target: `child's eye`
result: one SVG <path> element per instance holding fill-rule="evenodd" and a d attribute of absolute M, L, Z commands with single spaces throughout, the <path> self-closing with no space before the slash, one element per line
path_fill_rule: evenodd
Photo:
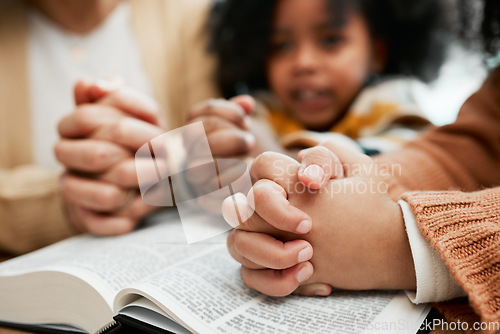
<path fill-rule="evenodd" d="M 339 45 L 343 40 L 342 37 L 335 35 L 329 35 L 321 38 L 320 42 L 322 46 L 327 47 L 331 47 Z"/>

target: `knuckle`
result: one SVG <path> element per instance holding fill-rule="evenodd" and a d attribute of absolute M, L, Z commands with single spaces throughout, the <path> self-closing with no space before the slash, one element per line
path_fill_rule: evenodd
<path fill-rule="evenodd" d="M 119 164 L 115 169 L 114 171 L 117 182 L 118 181 L 122 184 L 126 184 L 129 179 L 129 173 L 128 166 L 125 164 Z"/>
<path fill-rule="evenodd" d="M 241 256 L 244 257 L 245 253 L 246 255 L 247 246 L 246 242 L 242 236 L 242 232 L 237 230 L 236 229 L 234 235 L 233 240 L 233 244 L 235 252 Z"/>
<path fill-rule="evenodd" d="M 220 121 L 217 117 L 208 115 L 201 115 L 191 120 L 190 123 L 194 123 L 201 122 L 205 130 L 203 134 L 199 133 L 192 132 L 185 135 L 187 142 L 193 143 L 198 141 L 202 139 L 207 135 L 214 131 L 218 130 L 221 126 Z"/>
<path fill-rule="evenodd" d="M 63 197 L 67 200 L 70 198 L 72 193 L 71 188 L 68 183 L 69 183 L 69 181 L 65 179 L 61 179 L 60 187 Z"/>
<path fill-rule="evenodd" d="M 290 277 L 289 277 L 285 279 L 281 272 L 277 271 L 275 272 L 276 278 L 280 280 L 280 282 L 279 286 L 276 290 L 276 297 L 284 297 L 289 295 L 293 293 L 298 286 L 294 278 Z"/>
<path fill-rule="evenodd" d="M 255 178 L 260 178 L 261 173 L 262 174 L 272 166 L 274 167 L 273 162 L 277 160 L 274 159 L 276 158 L 276 154 L 272 152 L 265 152 L 256 157 L 254 161 L 252 164 L 250 172 L 252 176 L 257 177 Z"/>
<path fill-rule="evenodd" d="M 327 162 L 323 160 L 328 160 L 328 161 L 333 158 L 334 154 L 324 146 L 319 146 L 312 148 L 308 151 L 305 154 L 304 159 L 310 160 L 314 162 L 318 162 L 318 159 L 320 163 Z"/>
<path fill-rule="evenodd" d="M 255 270 L 250 269 L 243 267 L 241 269 L 241 277 L 244 284 L 249 287 L 256 290 L 266 294 L 270 296 L 279 297 L 283 297 L 288 295 L 292 293 L 296 287 L 293 282 L 281 280 L 281 271 L 274 271 L 275 278 L 272 280 L 281 282 L 278 284 L 266 282 L 263 277 L 257 276 L 255 274 Z"/>
<path fill-rule="evenodd" d="M 246 231 L 250 231 L 255 232 L 259 230 L 259 225 L 257 222 L 255 213 L 254 213 L 240 225 L 242 230 Z"/>
<path fill-rule="evenodd" d="M 135 219 L 140 219 L 144 212 L 144 208 L 138 205 L 134 205 L 132 204 L 127 211 L 127 213 L 129 217 L 133 217 Z"/>
<path fill-rule="evenodd" d="M 333 152 L 326 147 L 321 145 L 315 147 L 312 149 L 318 152 L 320 152 L 326 155 L 333 154 Z"/>
<path fill-rule="evenodd" d="M 256 157 L 254 163 L 255 167 L 258 167 L 267 165 L 272 158 L 273 157 L 273 153 L 271 152 L 264 152 Z"/>
<path fill-rule="evenodd" d="M 193 106 L 188 113 L 188 120 L 189 120 L 204 114 L 207 113 L 210 108 L 214 103 L 215 99 L 211 98 L 213 99 L 208 99 L 200 102 Z"/>
<path fill-rule="evenodd" d="M 223 116 L 228 120 L 233 123 L 239 123 L 243 122 L 243 118 L 245 115 L 245 113 L 242 107 L 237 104 L 233 102 L 226 101 L 224 105 L 224 111 Z"/>
<path fill-rule="evenodd" d="M 207 101 L 207 103 L 204 108 L 204 113 L 205 113 L 209 114 L 214 112 L 219 108 L 220 104 L 220 100 L 218 99 L 211 99 Z"/>
<path fill-rule="evenodd" d="M 288 257 L 283 252 L 283 250 L 282 250 L 279 252 L 274 253 L 272 257 L 270 259 L 270 264 L 273 270 L 274 269 L 283 269 L 287 267 L 288 267 Z"/>
<path fill-rule="evenodd" d="M 218 121 L 216 117 L 210 116 L 202 116 L 200 120 L 202 121 L 205 128 L 206 130 L 207 128 L 207 132 L 210 132 L 219 127 Z"/>
<path fill-rule="evenodd" d="M 102 189 L 99 193 L 99 197 L 98 199 L 101 204 L 104 208 L 106 210 L 112 210 L 118 207 L 123 199 L 123 195 L 122 195 L 120 190 L 115 187 L 111 186 L 112 187 L 106 187 Z"/>
<path fill-rule="evenodd" d="M 254 268 L 255 266 L 255 264 L 247 258 L 245 257 L 241 257 L 239 261 L 244 267 L 250 268 Z"/>
<path fill-rule="evenodd" d="M 248 146 L 247 141 L 244 134 L 238 134 L 234 141 L 235 145 L 237 151 L 240 152 L 244 153 L 248 151 Z"/>
<path fill-rule="evenodd" d="M 135 206 L 133 203 L 130 207 L 130 216 L 138 221 L 139 220 L 152 210 L 151 207 L 150 207 L 141 200 L 137 200 L 139 201 L 136 201 Z"/>
<path fill-rule="evenodd" d="M 118 235 L 122 234 L 126 234 L 130 233 L 134 230 L 136 226 L 138 221 L 137 220 L 129 219 L 124 219 L 121 223 L 119 228 L 117 228 L 116 233 Z"/>
<path fill-rule="evenodd" d="M 115 105 L 117 101 L 119 101 L 124 96 L 126 97 L 127 95 L 125 89 L 122 87 L 118 88 L 117 88 L 109 92 L 108 93 L 105 98 L 107 104 L 111 105 Z M 132 89 L 131 91 L 130 89 L 129 93 L 133 93 Z"/>
<path fill-rule="evenodd" d="M 117 140 L 120 140 L 121 138 L 125 138 L 127 137 L 126 130 L 125 118 L 120 118 L 119 122 L 114 122 L 110 127 L 109 131 L 110 131 L 111 136 Z"/>
<path fill-rule="evenodd" d="M 188 111 L 186 119 L 189 120 L 193 119 L 197 113 L 196 113 L 198 109 L 201 109 L 201 107 L 195 106 L 193 107 Z"/>
<path fill-rule="evenodd" d="M 87 219 L 81 219 L 81 223 L 84 229 L 85 230 L 91 234 L 96 235 L 102 235 L 102 229 L 99 223 L 97 222 L 91 221 Z"/>
<path fill-rule="evenodd" d="M 64 144 L 60 142 L 58 142 L 54 147 L 54 153 L 56 158 L 59 162 L 63 162 L 65 154 Z"/>
<path fill-rule="evenodd" d="M 253 197 L 253 204 L 254 204 L 256 208 L 267 204 L 271 198 L 267 182 L 264 180 L 258 180 L 254 185 L 252 189 Z"/>
<path fill-rule="evenodd" d="M 279 286 L 275 286 L 271 293 L 269 295 L 276 297 L 284 297 L 289 295 L 294 291 L 296 287 L 295 283 L 288 280 L 283 280 L 279 271 L 276 271 L 275 275 L 281 280 Z"/>
<path fill-rule="evenodd" d="M 98 168 L 103 165 L 107 164 L 111 156 L 109 152 L 106 148 L 99 145 L 97 145 L 91 149 L 86 151 L 83 156 L 84 160 L 84 163 L 88 166 Z"/>
<path fill-rule="evenodd" d="M 244 271 L 242 266 L 241 273 L 241 278 L 244 284 L 248 287 L 258 290 L 259 289 L 255 289 L 257 288 L 253 286 L 253 282 L 250 278 L 249 276 L 250 276 L 246 270 L 245 269 Z"/>
<path fill-rule="evenodd" d="M 323 146 L 318 146 L 314 148 L 313 149 L 311 152 L 320 157 L 330 157 L 334 156 L 333 152 Z"/>
<path fill-rule="evenodd" d="M 294 215 L 292 215 L 288 210 L 286 211 L 281 212 L 275 216 L 273 224 L 278 228 L 281 229 L 288 231 L 291 230 L 292 224 L 294 224 Z"/>
<path fill-rule="evenodd" d="M 136 170 L 134 165 L 129 163 L 123 163 L 118 166 L 116 170 L 117 178 L 120 183 L 127 185 L 133 185 L 138 183 Z"/>
<path fill-rule="evenodd" d="M 263 293 L 267 292 L 263 289 L 260 287 L 263 285 L 261 281 L 257 277 L 253 277 L 252 272 L 253 274 L 253 270 L 248 268 L 249 267 L 242 266 L 241 271 L 241 278 L 244 284 L 248 287 L 256 290 Z"/>
<path fill-rule="evenodd" d="M 90 126 L 90 122 L 94 117 L 93 109 L 91 105 L 87 104 L 84 104 L 76 108 L 73 115 L 76 124 L 79 128 L 84 129 L 88 129 Z"/>
<path fill-rule="evenodd" d="M 280 294 L 275 297 L 284 297 L 292 294 L 295 289 L 296 289 L 296 285 L 294 283 L 290 282 L 282 287 L 278 293 Z"/>
<path fill-rule="evenodd" d="M 256 187 L 258 188 L 253 188 L 255 189 L 253 193 L 253 205 L 254 205 L 256 209 L 260 209 L 262 206 L 266 204 L 266 196 L 265 192 L 257 190 L 260 188 Z"/>
<path fill-rule="evenodd" d="M 235 241 L 234 237 L 236 232 L 237 231 L 233 229 L 228 235 L 227 238 L 227 248 L 230 254 L 233 258 L 234 259 L 239 262 L 239 257 L 235 247 Z"/>
<path fill-rule="evenodd" d="M 234 129 L 228 130 L 221 132 L 222 136 L 218 138 L 219 133 L 215 133 L 209 137 L 209 141 L 211 141 L 215 138 L 217 138 L 216 142 L 218 143 L 220 142 L 227 143 L 224 151 L 226 155 L 237 155 L 242 154 L 248 152 L 248 147 L 247 142 L 243 134 L 239 133 L 239 131 Z"/>
<path fill-rule="evenodd" d="M 211 98 L 207 100 L 206 108 L 207 107 L 209 107 L 214 105 L 220 100 L 216 98 Z"/>
<path fill-rule="evenodd" d="M 92 234 L 97 235 L 103 235 L 102 226 L 102 222 L 98 216 L 96 216 L 93 212 L 90 214 L 80 215 L 79 214 L 77 218 L 78 220 L 78 225 L 85 231 Z"/>

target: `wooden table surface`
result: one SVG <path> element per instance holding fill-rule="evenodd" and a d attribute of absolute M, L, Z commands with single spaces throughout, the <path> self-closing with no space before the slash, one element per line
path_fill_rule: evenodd
<path fill-rule="evenodd" d="M 28 332 L 20 331 L 7 329 L 0 328 L 0 334 L 21 334 L 30 333 Z"/>

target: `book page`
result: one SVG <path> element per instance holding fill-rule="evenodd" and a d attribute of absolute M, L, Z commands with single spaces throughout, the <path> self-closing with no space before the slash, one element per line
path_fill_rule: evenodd
<path fill-rule="evenodd" d="M 125 315 L 135 319 L 159 328 L 168 330 L 170 332 L 178 334 L 190 334 L 191 332 L 184 327 L 169 318 L 165 317 L 164 312 L 157 306 L 149 300 L 141 297 L 134 302 L 128 304 L 125 308 L 120 311 L 120 315 Z"/>
<path fill-rule="evenodd" d="M 199 244 L 188 246 L 184 240 L 182 227 L 175 213 L 170 222 L 160 224 L 139 230 L 127 235 L 116 237 L 98 237 L 87 235 L 78 236 L 29 254 L 11 260 L 0 264 L 0 276 L 11 276 L 40 271 L 57 271 L 67 273 L 80 278 L 94 287 L 104 298 L 110 307 L 117 292 L 133 283 L 167 268 L 171 265 L 211 248 L 214 244 Z"/>
<path fill-rule="evenodd" d="M 185 239 L 183 228 L 175 212 L 170 219 L 163 217 L 159 222 L 124 236 L 103 238 L 87 235 L 78 236 L 29 254 L 0 264 L 0 293 L 3 301 L 0 305 L 0 319 L 5 322 L 32 324 L 58 323 L 71 325 L 93 333 L 113 320 L 112 302 L 118 291 L 132 283 L 164 270 L 173 264 L 188 260 L 192 256 L 197 256 L 214 247 L 213 242 L 220 246 L 221 240 L 210 240 L 204 243 L 188 246 Z"/>
<path fill-rule="evenodd" d="M 401 294 L 397 292 L 371 291 L 362 292 L 336 291 L 329 297 L 309 297 L 293 296 L 282 298 L 268 297 L 246 287 L 241 280 L 238 263 L 231 259 L 225 247 L 221 247 L 194 260 L 181 263 L 136 284 L 130 289 L 126 289 L 119 294 L 115 302 L 115 313 L 128 302 L 127 293 L 134 293 L 143 295 L 157 303 L 161 308 L 179 322 L 186 324 L 189 329 L 201 333 L 324 333 L 332 332 L 339 333 L 359 333 L 369 329 L 372 322 L 385 311 L 384 321 L 397 321 L 401 318 L 409 323 L 414 323 L 421 315 L 425 306 L 412 306 L 397 314 L 394 319 L 389 316 L 400 304 L 391 302 L 401 299 Z"/>
<path fill-rule="evenodd" d="M 427 304 L 416 307 L 408 298 L 405 293 L 401 293 L 396 296 L 382 312 L 378 314 L 374 320 L 370 324 L 363 332 L 362 334 L 376 334 L 380 333 L 387 334 L 414 334 L 421 328 L 424 320 L 427 316 L 431 309 L 431 305 Z M 409 314 L 413 315 L 410 317 L 406 316 Z"/>

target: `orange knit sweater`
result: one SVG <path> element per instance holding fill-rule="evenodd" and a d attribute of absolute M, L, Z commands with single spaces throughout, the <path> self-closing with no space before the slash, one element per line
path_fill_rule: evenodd
<path fill-rule="evenodd" d="M 451 273 L 467 294 L 470 304 L 483 321 L 500 321 L 500 186 L 500 112 L 500 69 L 496 69 L 488 78 L 478 92 L 468 99 L 462 108 L 455 123 L 439 128 L 432 129 L 420 139 L 410 144 L 404 149 L 398 152 L 382 156 L 377 160 L 383 164 L 400 164 L 401 174 L 387 179 L 390 187 L 390 194 L 395 199 L 404 198 L 412 207 L 422 234 L 440 254 Z M 442 303 L 436 306 L 445 316 L 455 320 L 468 321 L 480 320 L 471 311 L 466 302 L 458 300 L 448 303 Z M 434 193 L 430 190 L 442 190 Z"/>
<path fill-rule="evenodd" d="M 410 205 L 415 215 L 422 234 L 441 255 L 454 278 L 467 294 L 471 305 L 485 322 L 500 321 L 500 187 L 471 193 L 451 192 L 408 193 L 402 196 Z M 464 308 L 459 308 L 457 302 L 449 305 L 438 305 L 439 310 L 453 318 L 462 317 L 470 313 Z M 470 318 L 475 321 L 479 319 Z"/>

